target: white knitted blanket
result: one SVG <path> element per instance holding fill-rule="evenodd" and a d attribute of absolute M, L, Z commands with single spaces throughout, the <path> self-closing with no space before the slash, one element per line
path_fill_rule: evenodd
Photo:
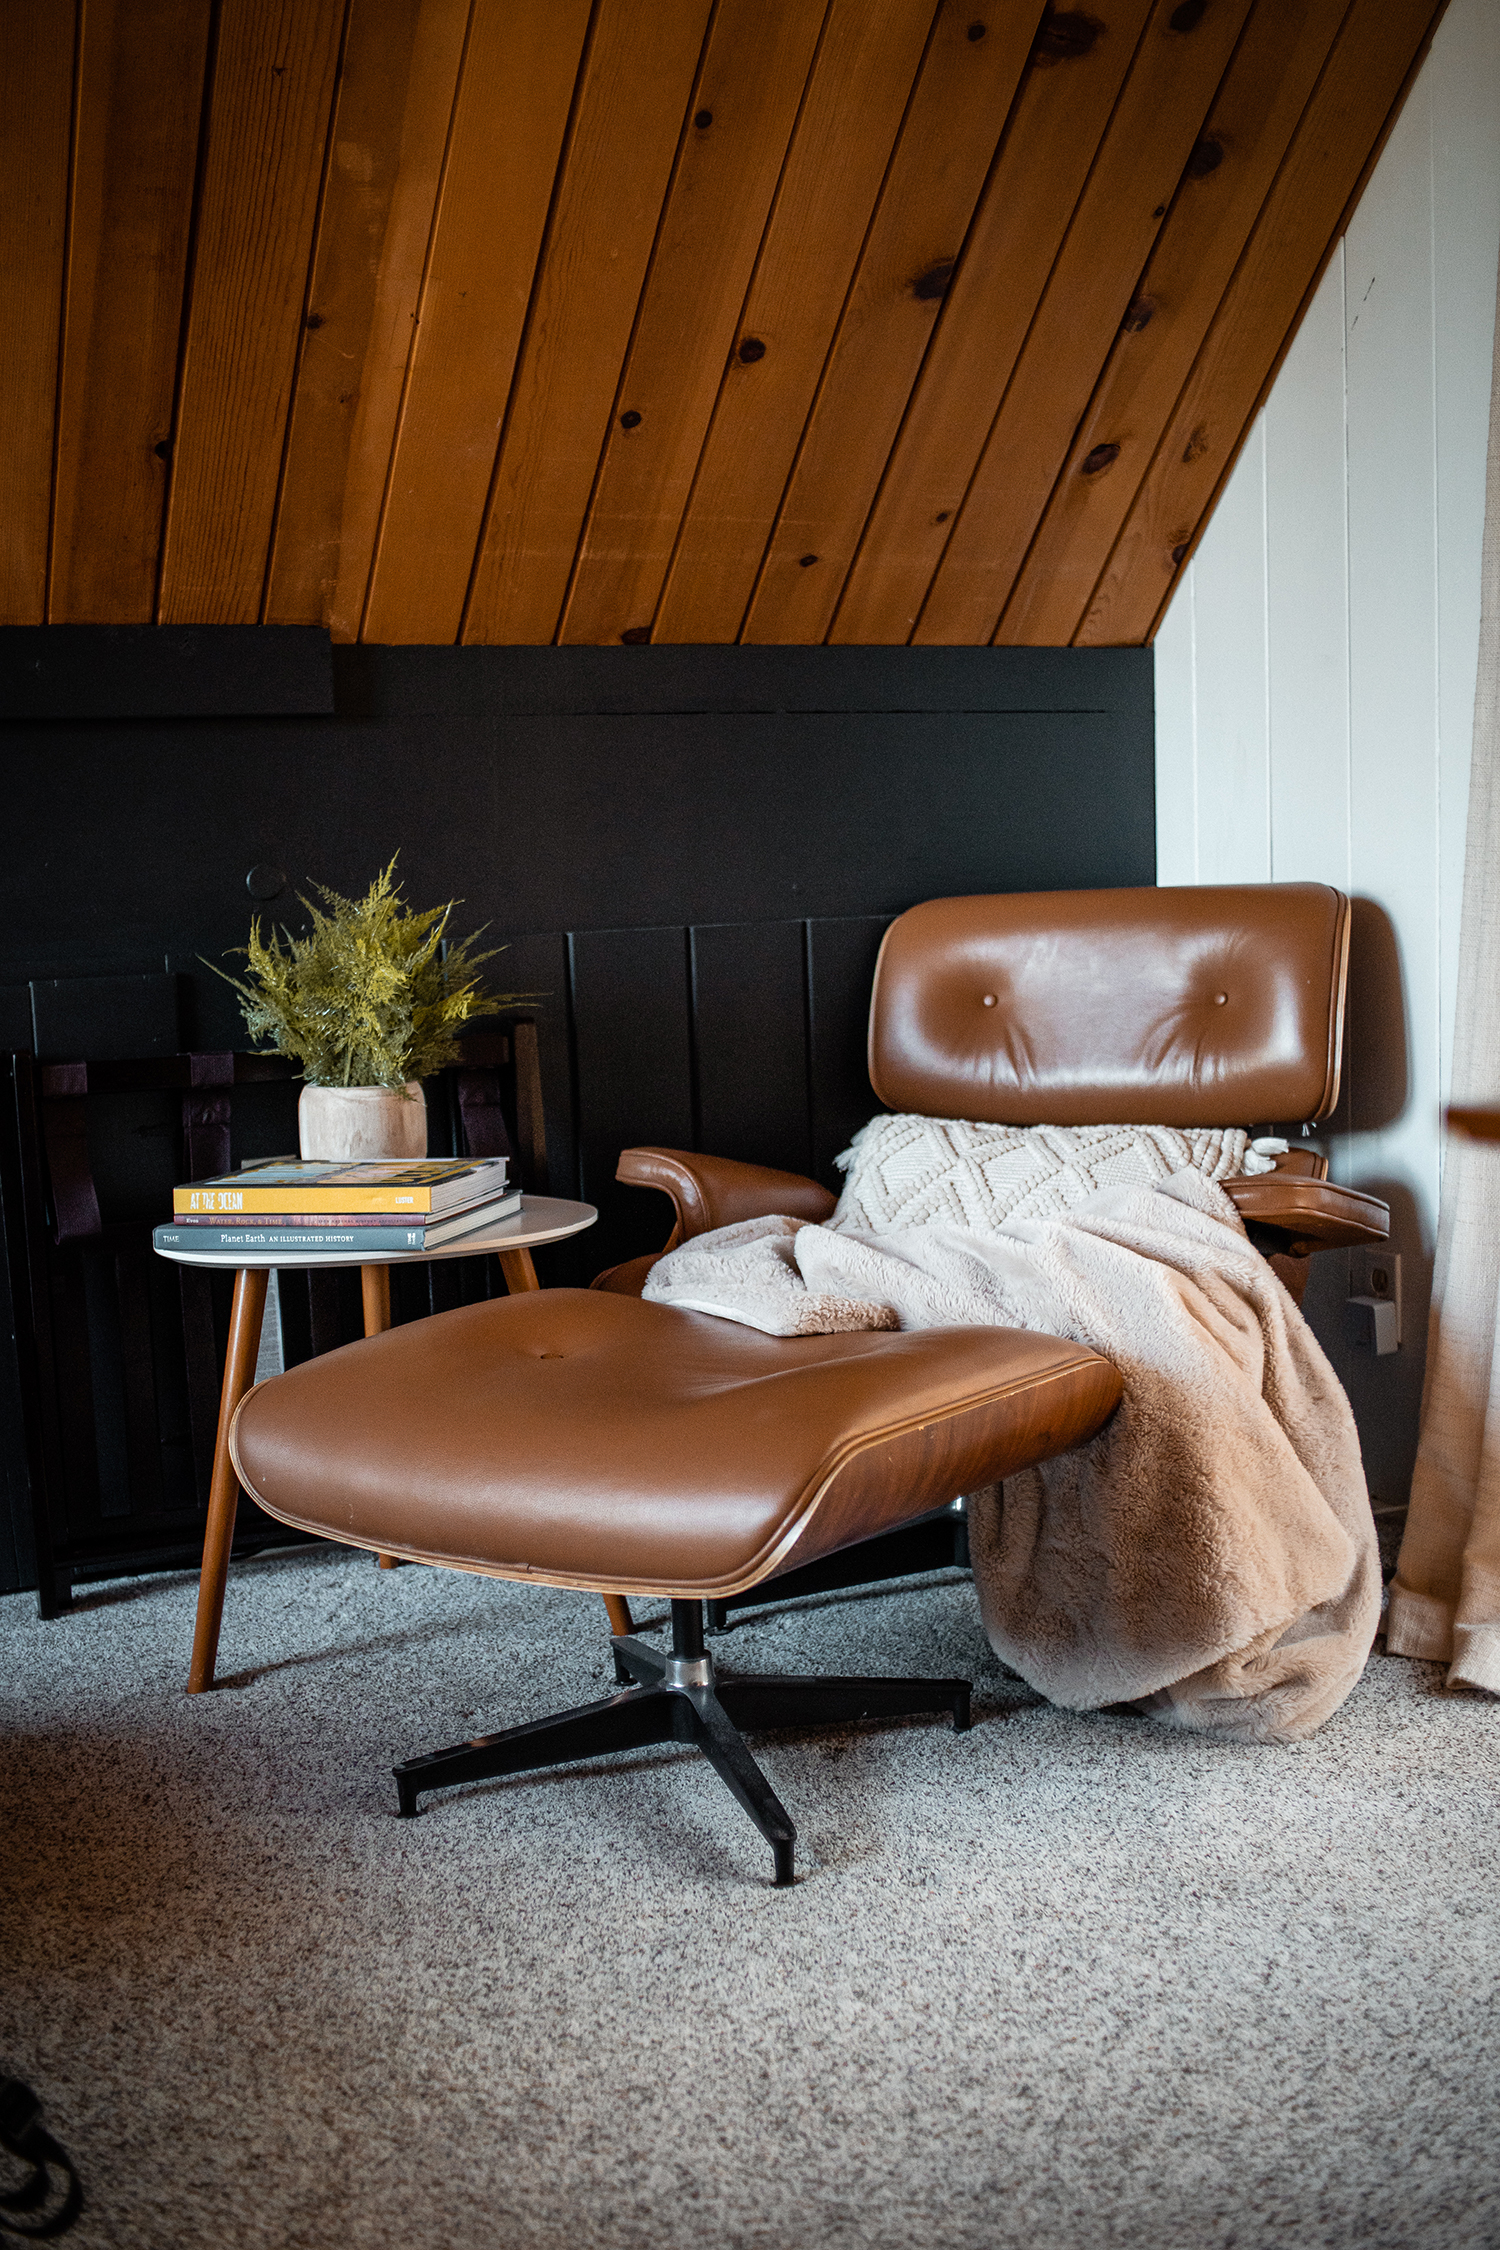
<path fill-rule="evenodd" d="M 1213 1180 L 1275 1169 L 1272 1157 L 1257 1152 L 1244 1129 L 1181 1129 L 1165 1126 L 1022 1127 L 940 1119 L 914 1114 L 880 1114 L 871 1120 L 836 1161 L 847 1179 L 832 1226 L 876 1232 L 943 1219 L 984 1233 L 1017 1218 L 1052 1216 L 1075 1207 L 1103 1187 L 1157 1183 L 1188 1167 Z"/>
<path fill-rule="evenodd" d="M 956 1220 L 946 1209 L 911 1225 L 858 1225 L 847 1193 L 829 1227 L 806 1227 L 789 1218 L 759 1219 L 697 1238 L 657 1263 L 645 1285 L 648 1298 L 790 1335 L 834 1329 L 993 1325 L 1072 1337 L 1111 1358 L 1126 1382 L 1121 1407 L 1091 1443 L 1011 1478 L 970 1499 L 971 1549 L 985 1628 L 999 1657 L 1054 1702 L 1082 1710 L 1126 1701 L 1175 1723 L 1247 1741 L 1291 1740 L 1312 1732 L 1342 1702 L 1362 1670 L 1378 1620 L 1381 1579 L 1357 1436 L 1347 1401 L 1316 1340 L 1209 1172 L 1227 1153 L 1203 1147 L 1199 1162 L 1154 1179 L 1087 1187 L 1058 1215 Z M 856 1151 L 860 1218 L 871 1210 Z M 898 1192 L 889 1170 L 879 1193 Z"/>

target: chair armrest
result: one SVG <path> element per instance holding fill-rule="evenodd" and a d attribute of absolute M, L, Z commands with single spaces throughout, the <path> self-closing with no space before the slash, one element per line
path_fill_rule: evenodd
<path fill-rule="evenodd" d="M 1271 1247 L 1298 1257 L 1330 1247 L 1377 1243 L 1388 1239 L 1390 1221 L 1389 1206 L 1370 1195 L 1318 1179 L 1278 1169 L 1276 1173 L 1234 1178 L 1220 1183 L 1249 1230 L 1270 1229 L 1280 1238 Z"/>
<path fill-rule="evenodd" d="M 756 1217 L 783 1214 L 812 1223 L 823 1223 L 835 1209 L 836 1198 L 817 1182 L 803 1176 L 693 1152 L 656 1148 L 635 1148 L 622 1151 L 615 1176 L 623 1183 L 658 1188 L 672 1199 L 677 1215 L 676 1240 L 685 1241 L 710 1230 Z"/>

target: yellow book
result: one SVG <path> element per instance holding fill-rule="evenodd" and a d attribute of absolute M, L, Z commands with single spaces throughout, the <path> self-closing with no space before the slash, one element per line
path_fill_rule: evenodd
<path fill-rule="evenodd" d="M 174 1214 L 180 1217 L 381 1213 L 437 1215 L 503 1193 L 507 1160 L 438 1159 L 333 1163 L 317 1161 L 278 1161 L 174 1188 Z"/>

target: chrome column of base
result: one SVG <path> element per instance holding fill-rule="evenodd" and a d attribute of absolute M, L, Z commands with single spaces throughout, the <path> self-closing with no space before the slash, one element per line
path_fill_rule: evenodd
<path fill-rule="evenodd" d="M 550 1767 L 675 1740 L 693 1743 L 702 1751 L 773 1849 L 774 1885 L 783 1888 L 794 1881 L 795 1826 L 744 1742 L 741 1731 L 846 1724 L 856 1719 L 950 1712 L 956 1732 L 969 1727 L 968 1681 L 760 1676 L 720 1677 L 704 1649 L 702 1607 L 695 1601 L 675 1601 L 672 1654 L 661 1653 L 634 1635 L 614 1638 L 615 1665 L 632 1683 L 594 1704 L 405 1761 L 394 1769 L 401 1816 L 415 1815 L 420 1795 L 432 1789 Z"/>

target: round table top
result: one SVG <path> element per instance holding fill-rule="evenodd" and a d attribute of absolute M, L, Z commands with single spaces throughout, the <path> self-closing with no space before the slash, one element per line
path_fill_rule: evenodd
<path fill-rule="evenodd" d="M 491 1225 L 478 1227 L 435 1248 L 418 1251 L 384 1251 L 363 1260 L 351 1256 L 347 1247 L 331 1252 L 297 1252 L 262 1250 L 249 1253 L 230 1251 L 194 1253 L 178 1250 L 159 1250 L 157 1254 L 184 1265 L 228 1270 L 345 1267 L 362 1264 L 396 1265 L 507 1251 L 528 1250 L 575 1234 L 591 1226 L 598 1216 L 595 1206 L 559 1198 L 524 1195 L 521 1210 Z"/>

